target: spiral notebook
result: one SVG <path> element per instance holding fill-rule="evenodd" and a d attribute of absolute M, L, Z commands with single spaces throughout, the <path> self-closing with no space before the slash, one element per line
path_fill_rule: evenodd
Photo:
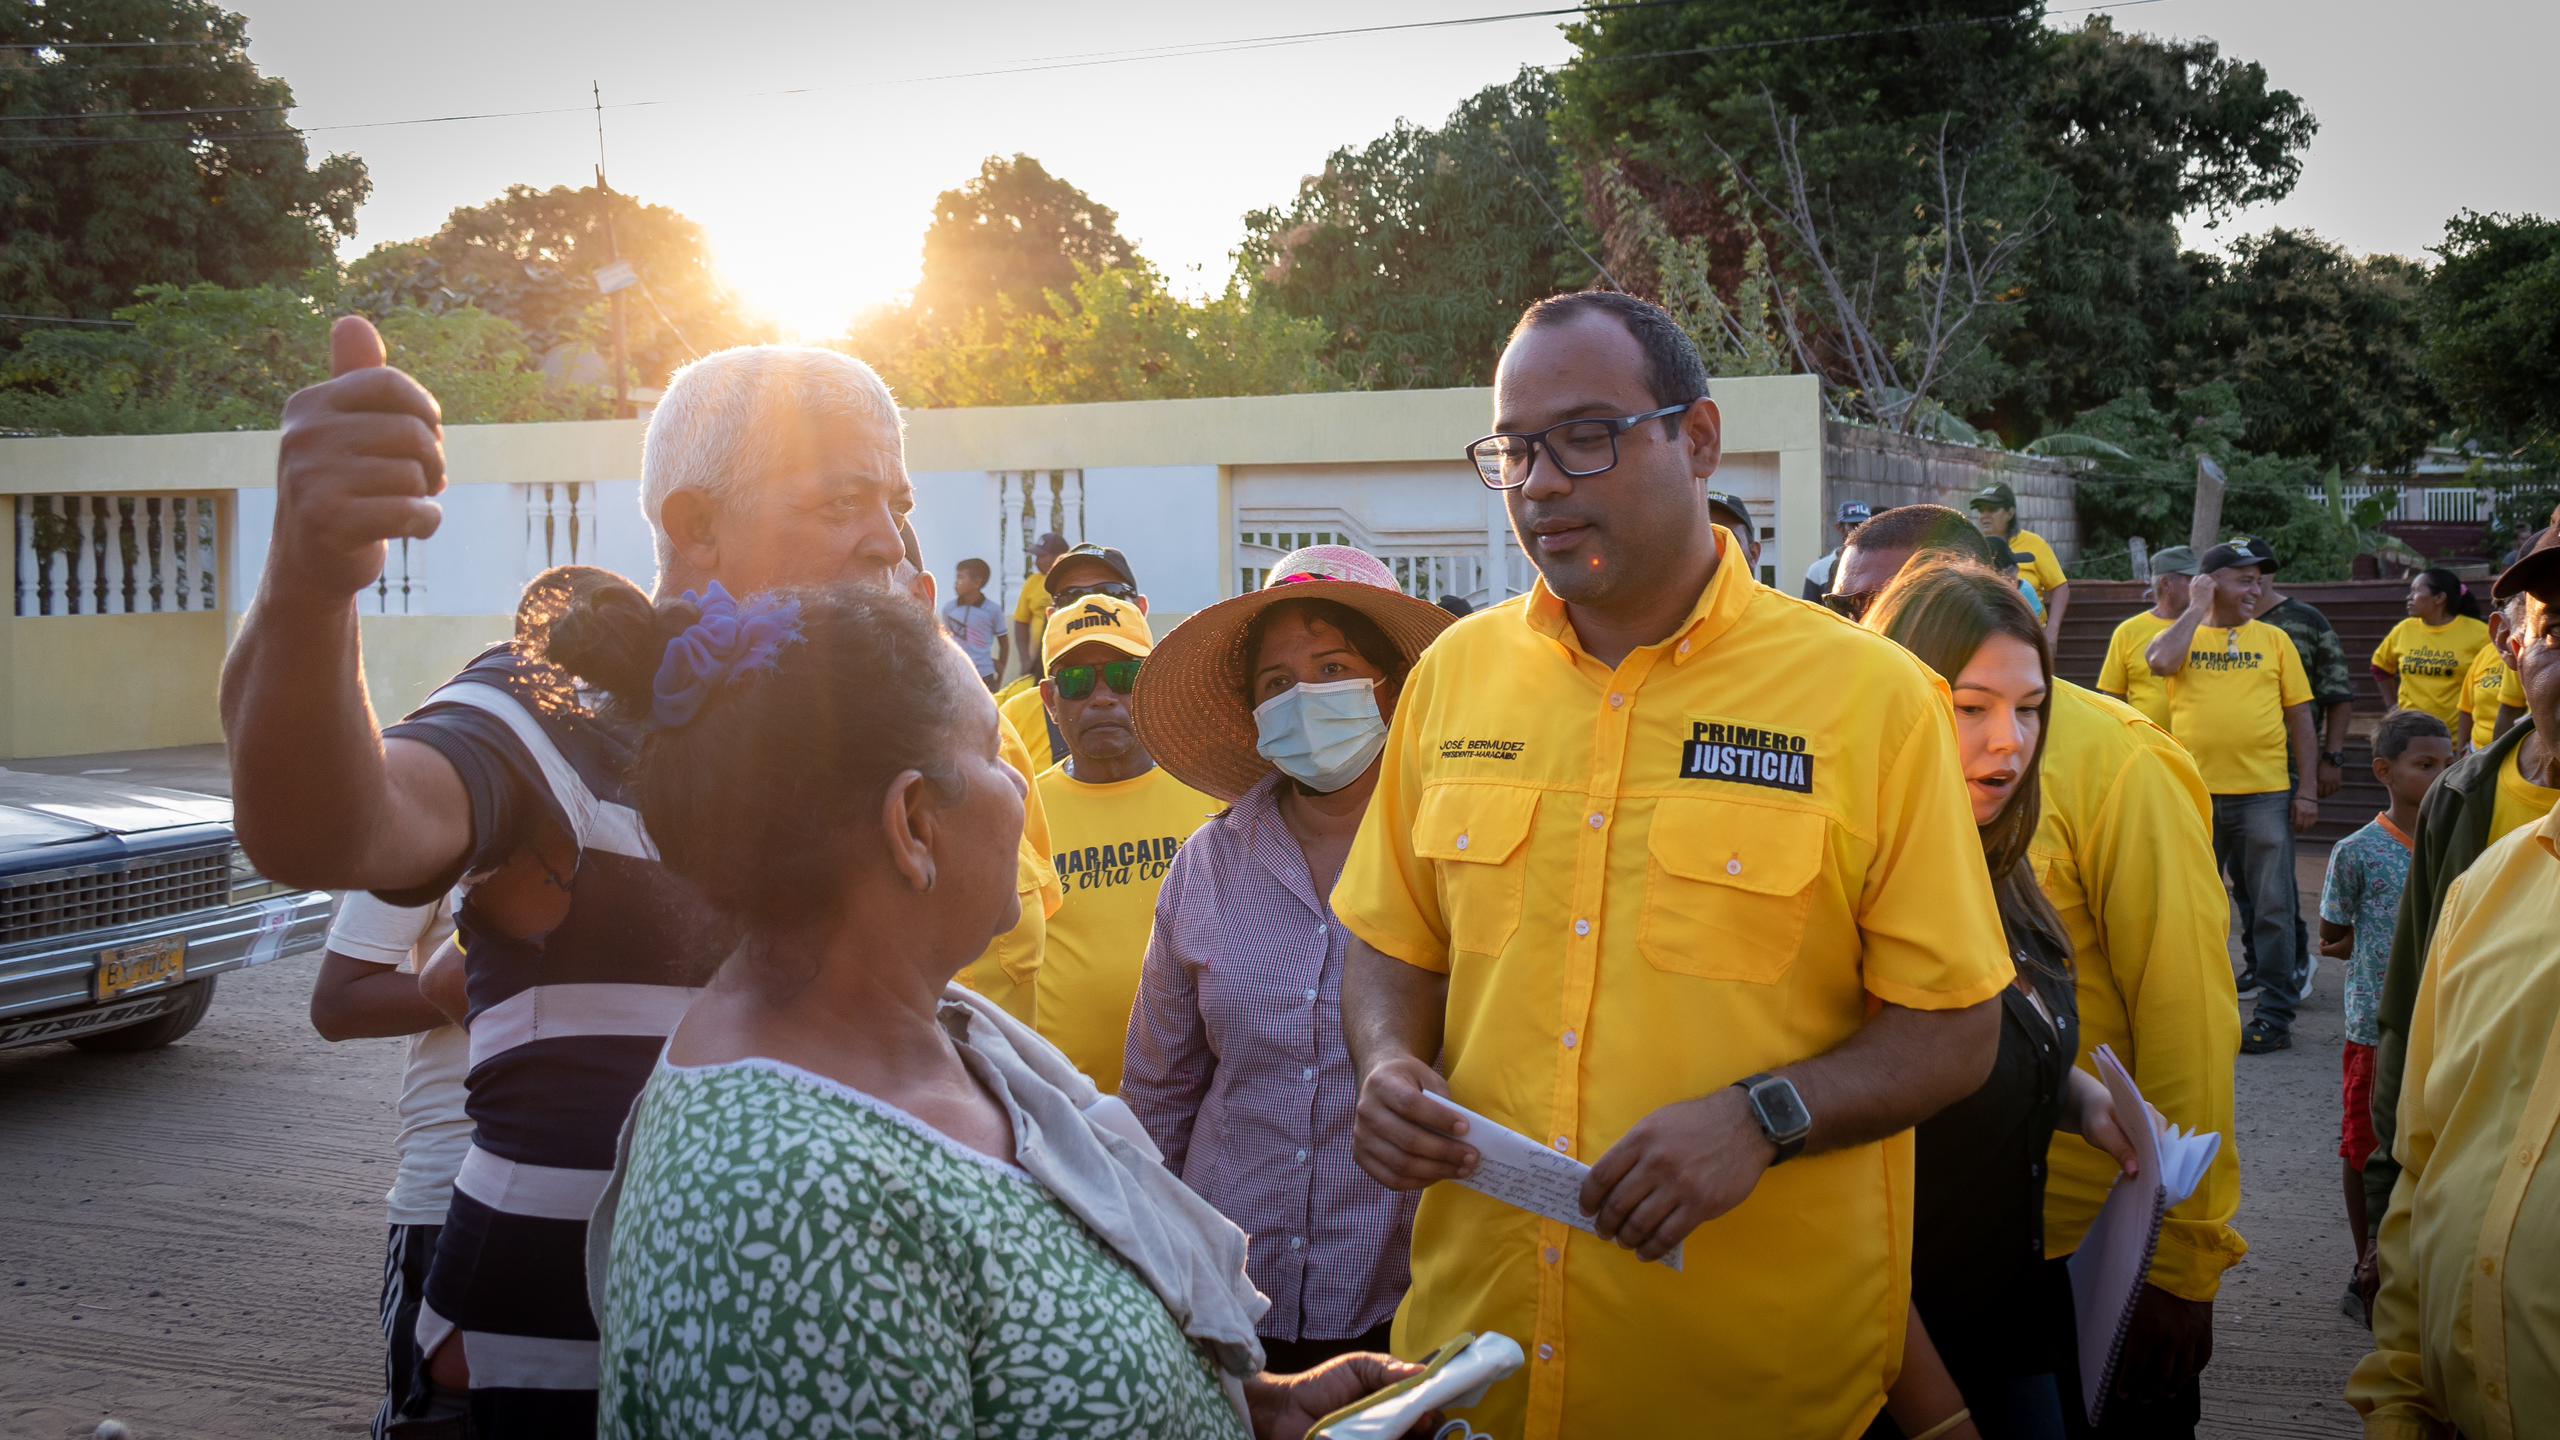
<path fill-rule="evenodd" d="M 2223 1138 L 2218 1132 L 2191 1134 L 2165 1122 L 2146 1102 L 2110 1047 L 2101 1046 L 2092 1058 L 2097 1074 L 2114 1098 L 2115 1114 L 2133 1144 L 2141 1173 L 2132 1180 L 2119 1176 L 2081 1245 L 2067 1262 L 2078 1334 L 2079 1364 L 2085 1413 L 2095 1426 L 2113 1381 L 2128 1328 L 2155 1253 L 2159 1232 L 2169 1210 L 2193 1194 L 2213 1163 Z"/>

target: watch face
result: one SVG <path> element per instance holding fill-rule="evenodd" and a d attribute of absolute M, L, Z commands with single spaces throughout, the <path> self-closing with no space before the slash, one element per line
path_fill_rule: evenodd
<path fill-rule="evenodd" d="M 1782 1080 L 1765 1083 L 1751 1091 L 1751 1098 L 1768 1132 L 1774 1137 L 1789 1138 L 1808 1133 L 1812 1121 L 1809 1112 L 1791 1083 Z"/>

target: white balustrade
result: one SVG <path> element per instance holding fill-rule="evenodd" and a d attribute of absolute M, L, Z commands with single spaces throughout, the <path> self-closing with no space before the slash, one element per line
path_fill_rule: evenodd
<path fill-rule="evenodd" d="M 92 497 L 104 509 L 107 528 L 103 550 L 104 571 L 103 614 L 127 614 L 125 546 L 126 524 L 121 496 Z"/>
<path fill-rule="evenodd" d="M 152 495 L 85 494 L 18 497 L 14 539 L 18 575 L 12 607 L 17 616 L 118 615 L 218 609 L 211 592 L 217 581 L 217 512 L 212 500 Z"/>
<path fill-rule="evenodd" d="M 152 502 L 155 513 L 157 540 L 157 558 L 155 596 L 157 608 L 163 612 L 184 609 L 184 597 L 178 584 L 177 550 L 178 508 L 180 501 L 171 497 L 159 497 Z"/>

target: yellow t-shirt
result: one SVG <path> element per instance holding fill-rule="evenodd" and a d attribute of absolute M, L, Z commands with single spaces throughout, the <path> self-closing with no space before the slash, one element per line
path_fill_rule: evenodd
<path fill-rule="evenodd" d="M 2127 1065 L 2146 1100 L 2192 1133 L 2219 1132 L 2224 1144 L 2201 1185 L 2164 1222 L 2149 1281 L 2185 1299 L 2213 1301 L 2223 1272 L 2249 1249 L 2232 1225 L 2241 1194 L 2234 1123 L 2234 1066 L 2241 1022 L 2225 948 L 2229 909 L 2210 847 L 2210 797 L 2191 757 L 2170 736 L 2123 705 L 2067 682 L 2057 682 L 2042 765 L 2043 813 L 2029 853 L 2040 886 L 2062 919 L 2073 948 L 2082 1068 L 2103 1044 Z M 2045 1205 L 2047 1255 L 2059 1257 L 2077 1250 L 2119 1171 L 2114 1161 L 2076 1135 L 2057 1133 L 2052 1144 Z"/>
<path fill-rule="evenodd" d="M 2527 708 L 2520 673 L 2510 663 L 2504 669 L 2498 704 L 2503 708 L 2511 708 L 2521 711 Z"/>
<path fill-rule="evenodd" d="M 1021 914 L 1014 929 L 999 937 L 957 977 L 962 984 L 985 996 L 1024 1024 L 1036 1023 L 1034 980 L 1042 959 L 1046 916 L 1059 908 L 1062 891 L 1049 858 L 1049 826 L 1029 754 L 1019 734 L 1000 717 L 1000 757 L 1030 783 L 1025 798 L 1025 829 L 1018 851 L 1017 877 Z"/>
<path fill-rule="evenodd" d="M 2126 703 L 2155 724 L 2166 728 L 2169 718 L 2167 687 L 2151 669 L 2144 655 L 2149 643 L 2174 623 L 2149 609 L 2127 618 L 2112 633 L 2099 676 L 2097 689 L 2123 698 Z"/>
<path fill-rule="evenodd" d="M 1062 765 L 1040 774 L 1037 783 L 1050 822 L 1053 867 L 1065 892 L 1064 901 L 1048 921 L 1045 948 L 1037 979 L 1037 1031 L 1067 1054 L 1106 1094 L 1116 1093 L 1121 1078 L 1129 1020 L 1163 880 L 1182 844 L 1223 806 L 1183 784 L 1159 766 L 1132 780 L 1098 785 L 1075 780 Z"/>
<path fill-rule="evenodd" d="M 2372 659 L 2373 666 L 2399 676 L 2397 706 L 2425 711 L 2452 726 L 2460 706 L 2463 680 L 2478 650 L 2488 643 L 2489 633 L 2485 622 L 2464 615 L 2434 628 L 2412 615 L 2391 629 Z"/>
<path fill-rule="evenodd" d="M 998 704 L 1000 713 L 1017 734 L 1025 748 L 1032 767 L 1028 773 L 1035 777 L 1053 766 L 1059 758 L 1053 751 L 1043 698 L 1035 680 L 1026 687 Z"/>
<path fill-rule="evenodd" d="M 2486 749 L 2496 739 L 2495 724 L 2505 690 L 2512 684 L 2521 689 L 2498 646 L 2483 644 L 2462 683 L 2460 710 L 2470 717 L 2470 747 L 2475 750 Z"/>
<path fill-rule="evenodd" d="M 2009 546 L 2020 555 L 2020 577 L 2034 586 L 2040 598 L 2049 598 L 2052 592 L 2069 582 L 2052 546 L 2043 537 L 2021 528 L 2008 538 Z"/>
<path fill-rule="evenodd" d="M 2234 629 L 2200 625 L 2192 641 L 2187 666 L 2164 679 L 2170 696 L 2171 733 L 2194 758 L 2211 794 L 2218 795 L 2261 794 L 2288 790 L 2288 735 L 2283 710 L 2313 699 L 2298 648 L 2283 630 L 2254 619 Z"/>
<path fill-rule="evenodd" d="M 1032 659 L 1036 661 L 1036 648 L 1040 643 L 1052 605 L 1044 575 L 1033 573 L 1024 577 L 1012 618 L 1016 622 L 1031 626 L 1031 642 L 1035 649 Z"/>
<path fill-rule="evenodd" d="M 1457 623 L 1424 654 L 1401 695 L 1369 808 L 1332 899 L 1337 917 L 1384 955 L 1447 976 L 1444 1065 L 1456 1101 L 1577 1158 L 1597 1163 L 1644 1116 L 1837 1047 L 1864 1024 L 1873 1000 L 1938 1011 L 1992 1000 L 2014 977 L 1965 793 L 1946 688 L 1902 649 L 1819 608 L 1752 582 L 1731 550 L 1677 632 L 1607 668 L 1582 649 L 1561 602 L 1545 587 Z M 1394 1324 L 1394 1352 L 1418 1357 L 1460 1330 L 1502 1330 L 1531 1354 L 1527 1373 L 1466 1413 L 1475 1428 L 1510 1440 L 1660 1434 L 1856 1436 L 1878 1410 L 1903 1348 L 1911 1240 L 1912 1138 L 1905 1134 L 1773 1167 L 1736 1209 L 1687 1236 L 1682 1274 L 1456 1185 L 1426 1190 L 1413 1228 L 1411 1288 Z"/>
<path fill-rule="evenodd" d="M 2538 785 L 2525 777 L 2522 770 L 2523 744 L 2510 753 L 2500 770 L 2487 841 L 2491 843 L 2514 831 L 2539 822 L 2553 810 L 2556 801 L 2560 801 L 2560 790 Z"/>

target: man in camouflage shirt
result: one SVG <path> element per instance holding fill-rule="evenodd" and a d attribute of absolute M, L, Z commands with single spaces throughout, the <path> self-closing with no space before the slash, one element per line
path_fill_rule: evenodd
<path fill-rule="evenodd" d="M 2316 780 L 2318 793 L 2324 800 L 2341 789 L 2347 736 L 2352 706 L 2351 677 L 2340 636 L 2319 609 L 2280 592 L 2271 583 L 2267 589 L 2267 606 L 2255 617 L 2284 631 L 2294 642 L 2313 690 L 2320 751 Z M 2256 991 L 2254 946 L 2250 943 L 2251 898 L 2235 873 L 2232 890 L 2241 912 L 2245 972 L 2238 982 L 2242 999 Z M 2232 541 L 2270 578 L 2278 571 L 2279 559 L 2266 540 L 2243 534 Z M 2316 955 L 2307 945 L 2307 927 L 2299 914 L 2295 915 L 2296 953 L 2307 958 Z"/>

